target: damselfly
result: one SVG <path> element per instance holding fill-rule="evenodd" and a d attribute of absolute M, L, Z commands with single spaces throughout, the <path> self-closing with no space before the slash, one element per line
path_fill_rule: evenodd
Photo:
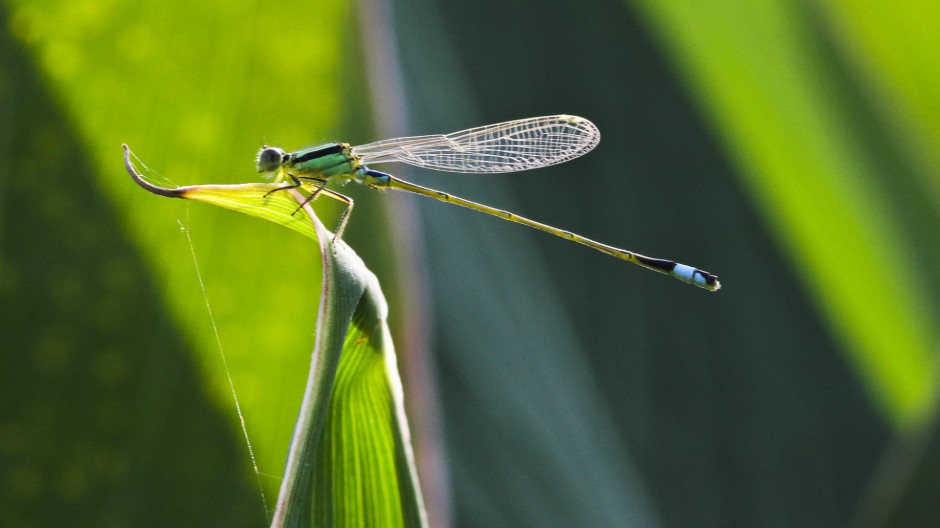
<path fill-rule="evenodd" d="M 584 245 L 651 270 L 667 274 L 684 282 L 712 291 L 721 288 L 717 276 L 702 270 L 668 260 L 649 257 L 594 241 L 569 231 L 556 228 L 501 210 L 408 182 L 388 174 L 371 169 L 370 165 L 391 162 L 399 162 L 440 171 L 464 173 L 505 173 L 541 168 L 561 163 L 581 156 L 593 149 L 601 138 L 596 126 L 585 118 L 567 115 L 557 115 L 523 119 L 473 128 L 444 135 L 428 135 L 390 139 L 358 146 L 341 143 L 331 143 L 290 153 L 275 147 L 263 147 L 257 155 L 258 173 L 274 174 L 275 182 L 291 183 L 272 192 L 300 187 L 310 191 L 307 202 L 322 194 L 343 201 L 347 206 L 339 222 L 335 236 L 340 237 L 353 206 L 352 199 L 325 187 L 329 181 L 354 180 L 375 189 L 398 189 L 459 205 L 540 230 Z"/>

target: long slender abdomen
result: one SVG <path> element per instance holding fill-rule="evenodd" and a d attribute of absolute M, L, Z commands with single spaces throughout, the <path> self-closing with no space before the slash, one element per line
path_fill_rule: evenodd
<path fill-rule="evenodd" d="M 359 181 L 377 189 L 394 188 L 433 198 L 443 202 L 451 203 L 534 228 L 589 247 L 615 257 L 641 266 L 650 270 L 669 275 L 683 282 L 712 291 L 720 289 L 720 284 L 716 276 L 702 270 L 668 260 L 652 258 L 595 241 L 569 231 L 552 227 L 506 211 L 474 202 L 446 193 L 401 180 L 387 174 L 361 167 L 356 175 Z"/>

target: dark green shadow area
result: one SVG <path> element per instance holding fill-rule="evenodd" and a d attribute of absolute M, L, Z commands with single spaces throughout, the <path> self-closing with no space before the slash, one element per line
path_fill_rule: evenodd
<path fill-rule="evenodd" d="M 26 51 L 8 34 L 8 12 L 0 6 L 0 209 L 0 442 L 0 522 L 5 526 L 261 526 L 265 517 L 244 444 L 232 418 L 209 402 L 186 343 L 168 318 L 144 261 L 121 228 L 115 210 L 99 191 L 90 162 L 79 139 L 34 68 Z M 115 163 L 119 163 L 119 145 L 115 145 Z"/>
<path fill-rule="evenodd" d="M 940 489 L 937 485 L 937 469 L 940 465 L 940 414 L 935 413 L 922 427 L 897 441 L 887 452 L 856 514 L 852 528 L 924 528 L 935 527 L 940 517 Z"/>

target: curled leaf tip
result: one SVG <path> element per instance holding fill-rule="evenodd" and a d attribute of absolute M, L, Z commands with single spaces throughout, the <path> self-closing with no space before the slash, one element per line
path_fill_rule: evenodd
<path fill-rule="evenodd" d="M 123 144 L 125 166 L 132 179 L 141 187 L 154 194 L 167 197 L 182 198 L 184 191 L 182 188 L 166 188 L 154 185 L 144 180 L 142 176 L 137 172 L 131 160 L 131 151 L 127 144 Z"/>

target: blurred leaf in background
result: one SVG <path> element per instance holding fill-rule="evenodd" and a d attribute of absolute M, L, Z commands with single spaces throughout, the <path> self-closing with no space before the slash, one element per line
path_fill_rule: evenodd
<path fill-rule="evenodd" d="M 46 378 L 27 366 L 37 361 L 37 325 L 46 320 L 65 329 L 71 355 L 91 363 L 99 347 L 131 370 L 163 380 L 164 385 L 137 383 L 130 374 L 115 399 L 128 405 L 141 398 L 158 406 L 159 414 L 147 408 L 110 417 L 108 427 L 122 433 L 126 451 L 143 442 L 175 453 L 145 458 L 128 451 L 121 460 L 143 466 L 137 473 L 165 472 L 167 480 L 146 479 L 136 490 L 132 474 L 103 483 L 72 484 L 85 494 L 87 524 L 108 520 L 120 525 L 185 524 L 189 511 L 199 510 L 191 525 L 263 524 L 265 513 L 237 421 L 206 304 L 210 303 L 242 404 L 268 499 L 275 498 L 312 348 L 320 275 L 313 248 L 290 231 L 211 208 L 156 199 L 137 189 L 115 163 L 122 142 L 127 142 L 160 175 L 180 183 L 256 181 L 253 155 L 267 138 L 298 146 L 327 137 L 338 118 L 342 28 L 349 12 L 338 3 L 319 5 L 319 16 L 336 21 L 333 32 L 280 33 L 283 13 L 260 4 L 219 2 L 196 5 L 105 2 L 10 2 L 4 10 L 4 112 L 16 119 L 4 120 L 5 148 L 3 250 L 4 309 L 17 316 L 5 317 L 5 374 L 38 391 Z M 69 519 L 68 498 L 54 498 L 52 483 L 64 469 L 23 467 L 27 462 L 49 464 L 47 456 L 12 451 L 4 497 L 16 497 L 20 487 L 37 489 L 4 507 L 25 517 L 38 510 L 53 519 Z M 69 440 L 83 430 L 98 431 L 87 418 L 102 387 L 77 365 L 57 375 L 89 385 L 87 399 L 64 391 L 61 397 L 72 405 L 75 424 L 50 414 L 48 439 L 35 444 L 77 464 L 83 457 L 66 455 Z M 57 314 L 24 286 L 64 297 L 72 311 L 125 332 L 131 342 L 98 344 L 85 319 Z M 33 441 L 32 398 L 20 393 L 7 408 L 12 426 L 26 428 L 25 442 Z M 112 300 L 90 288 L 118 282 L 144 298 Z M 195 253 L 205 278 L 206 294 L 201 293 L 180 221 L 191 231 Z M 83 250 L 81 263 L 67 265 L 55 245 L 68 242 Z M 13 207 L 50 215 L 48 235 Z M 130 254 L 113 266 L 98 246 L 115 252 L 123 239 Z M 26 248 L 47 253 L 31 262 L 11 245 L 15 235 Z M 214 414 L 216 421 L 176 414 L 173 405 Z M 148 520 L 141 507 L 120 498 L 128 496 L 167 517 Z M 85 463 L 109 467 L 111 462 L 101 456 Z M 237 478 L 209 470 L 213 461 Z M 135 316 L 136 323 L 112 321 L 112 316 Z M 83 268 L 95 273 L 88 278 L 75 275 Z M 185 494 L 194 485 L 204 494 Z M 227 513 L 216 516 L 207 504 Z M 56 281 L 73 284 L 64 291 Z M 83 342 L 71 336 L 90 334 Z"/>
<path fill-rule="evenodd" d="M 212 208 L 170 203 L 139 192 L 122 173 L 119 144 L 126 141 L 155 171 L 179 183 L 255 181 L 252 156 L 263 142 L 291 149 L 336 140 L 358 143 L 379 139 L 372 129 L 424 135 L 539 114 L 572 113 L 595 121 L 604 138 L 592 155 L 552 169 L 509 176 L 406 174 L 420 182 L 625 248 L 697 265 L 719 275 L 725 289 L 712 295 L 546 235 L 429 200 L 346 188 L 358 201 L 347 238 L 381 279 L 392 304 L 390 322 L 427 343 L 438 379 L 455 525 L 478 526 L 934 526 L 938 522 L 936 461 L 936 379 L 940 145 L 937 6 L 922 0 L 902 4 L 774 1 L 698 4 L 682 0 L 498 2 L 362 2 L 360 11 L 342 2 L 10 2 L 3 3 L 0 149 L 0 290 L 3 360 L 0 370 L 0 515 L 12 525 L 52 524 L 67 518 L 74 525 L 260 525 L 264 515 L 205 308 L 211 304 L 270 498 L 280 474 L 312 344 L 319 274 L 310 246 L 289 231 Z M 202 296 L 178 220 L 187 225 L 207 284 Z"/>
<path fill-rule="evenodd" d="M 864 502 L 892 500 L 872 477 L 892 433 L 909 434 L 934 410 L 937 333 L 935 249 L 938 235 L 929 164 L 917 168 L 884 116 L 908 113 L 872 96 L 870 78 L 850 76 L 855 65 L 838 42 L 842 14 L 781 2 L 702 4 L 655 1 L 636 4 L 540 2 L 410 3 L 398 7 L 399 34 L 415 130 L 446 130 L 477 122 L 563 111 L 591 117 L 603 132 L 602 144 L 592 155 L 562 167 L 506 178 L 453 178 L 435 185 L 618 245 L 682 260 L 717 273 L 727 287 L 713 296 L 652 280 L 576 247 L 432 205 L 424 206 L 436 314 L 441 314 L 435 349 L 440 360 L 453 467 L 457 516 L 480 525 L 520 524 L 520 504 L 531 505 L 546 525 L 587 518 L 573 492 L 552 496 L 567 483 L 603 504 L 636 504 L 626 493 L 612 491 L 576 452 L 583 447 L 611 463 L 617 458 L 590 441 L 609 440 L 636 461 L 638 472 L 610 463 L 619 481 L 639 483 L 661 524 L 669 526 L 831 526 L 847 524 Z M 580 399 L 579 419 L 591 408 L 589 423 L 564 422 L 565 405 Z M 556 359 L 559 379 L 519 368 L 518 357 L 543 369 Z M 470 349 L 467 339 L 482 320 L 490 343 Z M 918 522 L 932 526 L 939 516 L 921 497 Z M 576 471 L 544 464 L 554 458 L 578 461 Z M 587 361 L 596 380 L 574 377 Z M 517 498 L 497 510 L 485 507 L 505 497 Z M 546 456 L 564 438 L 565 456 Z M 533 490 L 533 474 L 553 483 Z M 917 138 L 915 144 L 936 145 L 936 135 Z M 625 525 L 623 510 L 606 523 Z M 905 128 L 930 131 L 915 122 Z"/>
<path fill-rule="evenodd" d="M 924 229 L 940 218 L 940 200 L 936 190 L 940 156 L 903 156 L 903 151 L 917 149 L 932 138 L 935 146 L 940 138 L 928 114 L 917 114 L 904 82 L 877 71 L 876 58 L 851 41 L 866 28 L 853 26 L 853 16 L 873 8 L 853 5 L 831 11 L 788 3 L 728 3 L 699 12 L 689 1 L 643 3 L 668 40 L 718 129 L 751 190 L 795 267 L 802 271 L 803 287 L 823 310 L 834 333 L 851 349 L 858 368 L 889 416 L 901 419 L 922 414 L 931 403 L 935 358 L 930 349 L 938 344 L 936 297 L 926 293 L 938 291 L 940 273 L 925 264 L 937 256 L 936 229 Z M 866 45 L 890 38 L 902 62 L 905 47 L 922 52 L 915 40 L 897 42 L 897 34 L 872 34 Z M 932 27 L 929 16 L 914 22 L 909 39 Z M 701 30 L 702 22 L 723 36 L 720 42 Z M 901 126 L 904 135 L 894 135 L 884 129 Z M 909 66 L 937 70 L 928 62 Z M 891 18 L 909 18 L 903 9 Z M 867 253 L 878 258 L 853 258 Z"/>
<path fill-rule="evenodd" d="M 72 526 L 258 525 L 265 520 L 257 489 L 245 467 L 244 446 L 229 415 L 209 398 L 189 340 L 167 308 L 152 269 L 124 228 L 117 208 L 98 184 L 92 156 L 21 45 L 4 31 L 0 37 L 3 123 L 2 160 L 2 253 L 0 319 L 3 364 L 0 370 L 0 516 L 5 526 Z"/>

